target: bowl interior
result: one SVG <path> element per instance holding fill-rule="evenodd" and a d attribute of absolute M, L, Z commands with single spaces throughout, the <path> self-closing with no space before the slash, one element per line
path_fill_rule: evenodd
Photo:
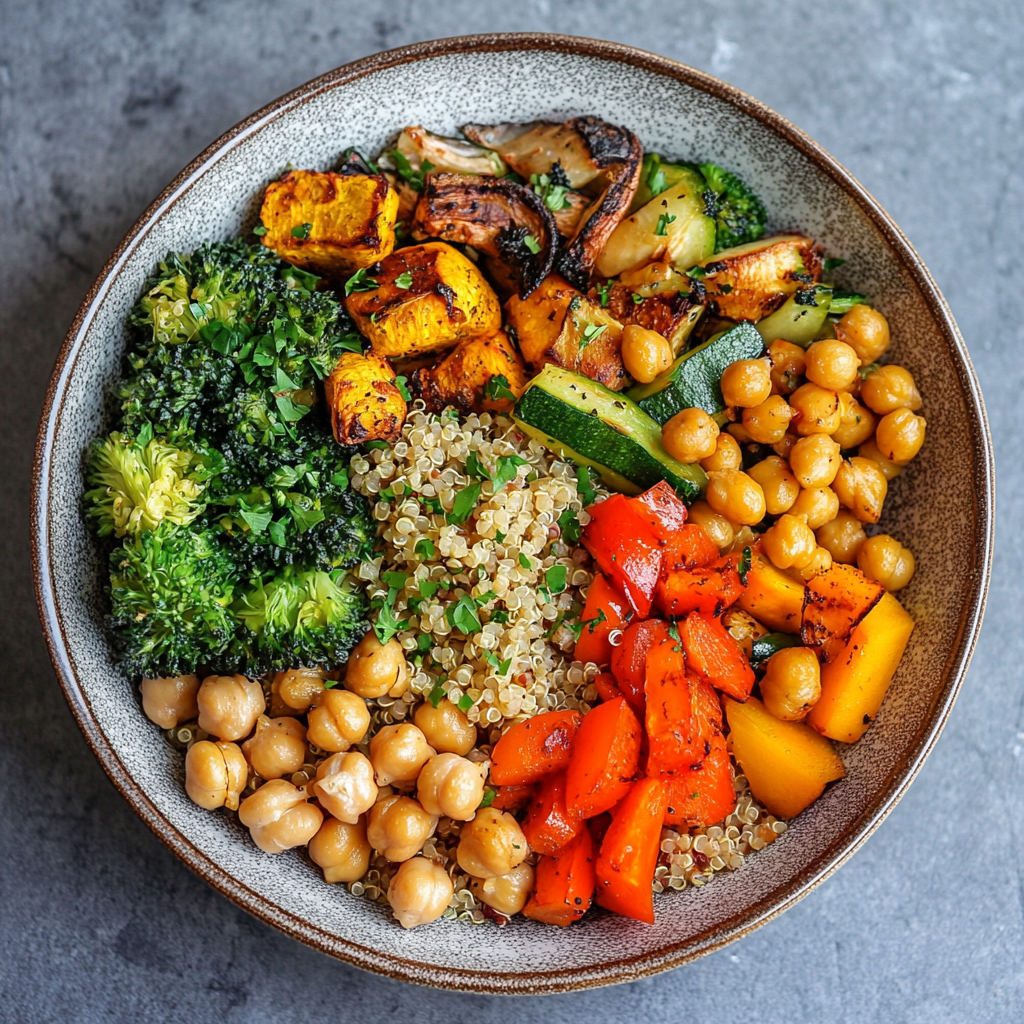
<path fill-rule="evenodd" d="M 514 39 L 495 50 L 464 42 L 374 57 L 314 83 L 252 119 L 202 157 L 144 218 L 113 261 L 75 327 L 57 369 L 43 426 L 37 476 L 37 548 L 41 609 L 59 673 L 83 727 L 109 772 L 149 824 L 197 870 L 244 906 L 292 934 L 362 966 L 422 983 L 500 992 L 542 991 L 619 981 L 666 968 L 723 943 L 785 906 L 831 869 L 871 830 L 912 776 L 948 710 L 973 643 L 983 601 L 989 554 L 989 458 L 977 386 L 947 310 L 899 235 L 862 193 L 776 116 L 695 72 L 621 47 L 577 41 L 557 48 Z M 265 857 L 250 843 L 231 815 L 201 811 L 183 794 L 183 763 L 142 714 L 129 682 L 110 658 L 102 623 L 104 566 L 79 514 L 82 448 L 105 426 L 105 391 L 118 372 L 124 320 L 147 275 L 168 250 L 190 250 L 205 239 L 227 238 L 253 222 L 263 186 L 292 165 L 328 169 L 348 144 L 374 155 L 407 123 L 453 134 L 462 123 L 555 118 L 591 113 L 634 129 L 646 146 L 673 157 L 710 159 L 738 171 L 757 188 L 772 216 L 772 229 L 807 231 L 833 256 L 846 258 L 838 282 L 865 291 L 889 318 L 895 338 L 891 357 L 912 369 L 924 396 L 929 438 L 921 456 L 890 487 L 884 525 L 915 550 L 918 574 L 901 597 L 918 624 L 879 718 L 859 744 L 842 751 L 849 775 L 793 823 L 789 832 L 734 873 L 718 876 L 708 886 L 659 897 L 653 928 L 596 912 L 566 931 L 519 920 L 502 929 L 443 923 L 405 933 L 378 906 L 325 883 L 301 853 Z"/>

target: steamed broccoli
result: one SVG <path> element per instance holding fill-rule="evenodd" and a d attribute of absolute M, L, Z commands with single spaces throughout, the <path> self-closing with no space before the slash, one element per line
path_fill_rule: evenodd
<path fill-rule="evenodd" d="M 708 187 L 704 197 L 707 214 L 715 218 L 717 227 L 716 252 L 760 239 L 766 233 L 767 213 L 760 200 L 737 175 L 711 163 L 704 163 L 699 167 Z"/>

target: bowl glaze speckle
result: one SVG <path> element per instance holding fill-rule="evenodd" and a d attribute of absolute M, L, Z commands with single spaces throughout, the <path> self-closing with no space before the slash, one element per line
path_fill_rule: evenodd
<path fill-rule="evenodd" d="M 627 46 L 571 37 L 511 34 L 440 40 L 375 55 L 326 74 L 263 109 L 225 134 L 176 178 L 129 232 L 86 297 L 57 359 L 40 427 L 33 490 L 33 548 L 39 609 L 55 668 L 80 727 L 112 780 L 146 823 L 187 864 L 238 904 L 284 932 L 349 963 L 396 978 L 446 988 L 506 994 L 554 992 L 636 979 L 665 970 L 724 945 L 788 907 L 834 870 L 866 839 L 909 785 L 937 737 L 960 687 L 980 625 L 991 563 L 994 464 L 981 395 L 962 337 L 927 270 L 894 223 L 854 179 L 804 134 L 762 104 L 706 74 Z M 190 250 L 205 239 L 228 238 L 254 223 L 262 188 L 288 165 L 331 168 L 346 145 L 374 154 L 408 123 L 451 134 L 463 123 L 563 118 L 585 112 L 634 129 L 645 146 L 675 158 L 710 159 L 742 174 L 761 193 L 776 229 L 811 233 L 830 255 L 846 258 L 838 283 L 866 291 L 891 320 L 894 342 L 890 357 L 911 368 L 925 398 L 929 437 L 921 455 L 890 487 L 883 525 L 915 550 L 918 573 L 901 597 L 918 624 L 880 715 L 860 744 L 841 750 L 849 774 L 795 821 L 788 832 L 733 873 L 718 875 L 706 886 L 658 897 L 654 927 L 599 912 L 564 931 L 520 919 L 501 929 L 447 922 L 403 932 L 380 906 L 325 883 L 302 852 L 269 857 L 257 850 L 231 814 L 201 811 L 183 793 L 183 760 L 144 717 L 129 681 L 112 660 L 102 625 L 104 565 L 80 515 L 82 449 L 104 426 L 104 391 L 117 375 L 124 339 L 123 322 L 149 272 L 168 250 Z"/>

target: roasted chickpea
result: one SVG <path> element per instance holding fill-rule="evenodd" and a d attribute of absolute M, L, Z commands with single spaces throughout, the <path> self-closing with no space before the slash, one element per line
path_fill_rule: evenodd
<path fill-rule="evenodd" d="M 466 821 L 473 817 L 483 798 L 487 767 L 453 753 L 440 753 L 430 758 L 423 767 L 417 780 L 417 796 L 424 809 L 431 815 L 443 815 L 456 820 Z"/>
<path fill-rule="evenodd" d="M 857 563 L 862 572 L 883 585 L 887 591 L 894 592 L 900 590 L 910 582 L 915 570 L 915 561 L 911 551 L 894 538 L 886 534 L 879 534 L 869 538 L 861 545 L 857 554 Z"/>
<path fill-rule="evenodd" d="M 802 646 L 781 649 L 768 660 L 765 674 L 760 685 L 763 702 L 771 714 L 784 721 L 798 721 L 803 719 L 821 697 L 820 668 L 817 657 L 811 649 Z"/>
<path fill-rule="evenodd" d="M 329 883 L 357 881 L 365 874 L 369 866 L 371 847 L 367 840 L 365 824 L 361 822 L 351 824 L 328 817 L 324 821 L 317 833 L 308 843 L 309 856 L 323 871 L 325 881 Z"/>
<path fill-rule="evenodd" d="M 241 745 L 243 753 L 257 775 L 264 779 L 275 779 L 299 771 L 306 759 L 306 729 L 298 719 L 291 717 L 280 717 L 271 719 L 262 714 L 257 720 L 255 733 Z"/>
<path fill-rule="evenodd" d="M 810 580 L 831 568 L 833 560 L 830 552 L 824 547 L 819 545 L 816 549 L 814 554 L 808 563 L 799 570 L 801 577 L 806 580 Z"/>
<path fill-rule="evenodd" d="M 249 828 L 253 840 L 260 849 L 269 854 L 276 854 L 297 846 L 306 845 L 319 829 L 323 820 L 323 814 L 317 807 L 307 802 L 306 793 L 283 779 L 268 781 L 242 802 L 238 812 L 241 823 Z"/>
<path fill-rule="evenodd" d="M 477 736 L 477 727 L 469 722 L 466 714 L 445 698 L 441 698 L 436 708 L 427 700 L 418 706 L 413 717 L 414 724 L 420 729 L 430 747 L 440 753 L 468 754 L 476 744 Z"/>
<path fill-rule="evenodd" d="M 187 794 L 199 806 L 210 810 L 224 806 L 231 810 L 238 809 L 240 795 L 246 784 L 248 776 L 248 765 L 239 747 L 235 743 L 216 742 L 202 740 L 195 743 L 189 748 L 185 761 L 185 786 Z"/>
<path fill-rule="evenodd" d="M 793 411 L 785 398 L 774 394 L 754 407 L 744 409 L 742 423 L 751 440 L 759 444 L 773 445 L 780 442 L 786 434 L 793 416 Z"/>
<path fill-rule="evenodd" d="M 735 470 L 724 470 L 710 473 L 705 499 L 713 511 L 737 524 L 754 526 L 765 516 L 766 506 L 764 493 L 760 485 L 744 472 Z"/>
<path fill-rule="evenodd" d="M 866 365 L 876 362 L 890 347 L 890 331 L 885 317 L 875 309 L 864 304 L 858 304 L 853 307 L 840 319 L 835 328 L 837 338 L 851 346 L 855 350 L 862 365 Z"/>
<path fill-rule="evenodd" d="M 162 729 L 172 729 L 180 723 L 195 718 L 198 714 L 197 694 L 200 684 L 197 676 L 192 675 L 170 677 L 148 678 L 142 680 L 140 686 L 143 710 L 147 717 Z"/>
<path fill-rule="evenodd" d="M 760 485 L 764 494 L 767 514 L 778 515 L 789 510 L 800 492 L 800 485 L 784 459 L 773 454 L 750 468 L 747 474 Z"/>
<path fill-rule="evenodd" d="M 437 752 L 429 745 L 420 729 L 409 722 L 382 727 L 370 740 L 370 755 L 379 785 L 388 785 L 392 782 L 409 782 L 416 779 L 426 761 Z"/>
<path fill-rule="evenodd" d="M 318 766 L 313 790 L 323 807 L 339 821 L 353 824 L 377 802 L 378 788 L 374 781 L 374 772 L 371 763 L 362 753 L 350 751 L 333 754 Z"/>
<path fill-rule="evenodd" d="M 250 733 L 257 719 L 265 711 L 265 699 L 260 683 L 240 675 L 228 676 L 209 676 L 202 682 L 197 695 L 199 727 L 222 740 L 229 741 L 240 739 Z"/>
<path fill-rule="evenodd" d="M 770 375 L 773 395 L 787 395 L 793 393 L 799 386 L 806 369 L 806 354 L 804 349 L 792 343 L 782 340 L 773 342 L 768 351 L 771 364 Z"/>
<path fill-rule="evenodd" d="M 288 708 L 301 714 L 306 713 L 316 702 L 317 697 L 324 691 L 325 685 L 323 675 L 319 670 L 311 668 L 298 668 L 276 673 L 273 685 L 273 690 Z"/>
<path fill-rule="evenodd" d="M 833 488 L 841 503 L 863 522 L 878 523 L 887 491 L 886 478 L 874 462 L 858 456 L 843 462 L 833 484 Z"/>
<path fill-rule="evenodd" d="M 407 929 L 436 920 L 442 916 L 454 892 L 454 885 L 446 870 L 440 865 L 423 857 L 417 857 L 403 863 L 390 882 L 387 897 L 396 919 L 403 928 Z"/>
<path fill-rule="evenodd" d="M 895 462 L 905 465 L 917 455 L 925 441 L 926 422 L 923 417 L 915 415 L 910 409 L 902 408 L 889 413 L 882 417 L 876 429 L 875 442 L 882 455 Z"/>
<path fill-rule="evenodd" d="M 861 385 L 861 396 L 865 404 L 874 412 L 882 416 L 897 409 L 906 408 L 917 412 L 922 406 L 922 400 L 914 379 L 911 373 L 900 365 L 884 365 L 868 375 Z"/>
<path fill-rule="evenodd" d="M 330 689 L 321 692 L 314 707 L 308 712 L 308 728 L 307 735 L 309 742 L 325 751 L 338 752 L 347 750 L 353 745 L 362 741 L 370 725 L 370 713 L 363 698 L 348 690 Z"/>
<path fill-rule="evenodd" d="M 780 570 L 794 567 L 798 569 L 803 568 L 814 557 L 817 546 L 814 534 L 803 519 L 784 513 L 762 536 L 763 550 L 768 557 Z"/>
<path fill-rule="evenodd" d="M 373 849 L 392 862 L 404 861 L 416 855 L 422 848 L 424 843 L 434 832 L 438 819 L 426 812 L 418 802 L 410 797 L 391 795 L 380 800 L 371 808 L 367 826 L 367 838 Z"/>
<path fill-rule="evenodd" d="M 740 469 L 742 465 L 742 452 L 736 439 L 729 432 L 720 432 L 716 440 L 716 448 L 714 453 L 701 461 L 701 467 L 706 471 L 726 469 Z"/>
<path fill-rule="evenodd" d="M 773 452 L 782 458 L 788 459 L 792 450 L 799 438 L 793 434 L 788 432 L 780 441 L 772 445 Z"/>
<path fill-rule="evenodd" d="M 898 463 L 884 456 L 879 449 L 874 436 L 859 446 L 857 454 L 876 463 L 888 482 L 901 474 L 904 467 Z"/>
<path fill-rule="evenodd" d="M 666 422 L 662 429 L 662 440 L 665 448 L 671 456 L 684 463 L 691 464 L 710 457 L 716 452 L 719 427 L 715 422 L 704 410 L 697 408 L 690 408 L 681 411 Z"/>
<path fill-rule="evenodd" d="M 790 453 L 789 462 L 793 475 L 802 487 L 809 489 L 827 487 L 833 482 L 841 464 L 840 445 L 828 435 L 819 433 L 805 436 L 796 441 Z"/>
<path fill-rule="evenodd" d="M 834 561 L 845 564 L 853 564 L 856 560 L 859 549 L 867 538 L 861 522 L 851 512 L 841 511 L 831 521 L 818 528 L 816 535 L 818 543 L 829 551 Z"/>
<path fill-rule="evenodd" d="M 484 879 L 507 874 L 523 862 L 530 850 L 517 820 L 510 814 L 493 807 L 479 810 L 475 817 L 462 828 L 457 853 L 458 864 L 470 875 Z"/>
<path fill-rule="evenodd" d="M 512 917 L 523 909 L 534 888 L 535 876 L 534 868 L 530 864 L 524 863 L 505 875 L 486 879 L 470 878 L 469 885 L 470 890 L 477 899 L 507 917 Z"/>
<path fill-rule="evenodd" d="M 742 422 L 735 422 L 728 425 L 726 429 L 729 434 L 741 445 L 755 443 L 753 439 Z"/>
<path fill-rule="evenodd" d="M 621 343 L 621 356 L 627 372 L 639 383 L 650 383 L 661 373 L 670 367 L 674 359 L 672 348 L 666 338 L 656 332 L 634 324 L 628 324 L 623 328 Z"/>
<path fill-rule="evenodd" d="M 768 363 L 763 359 L 748 359 L 735 362 L 726 367 L 721 376 L 721 388 L 726 406 L 747 408 L 759 405 L 771 395 L 772 382 Z"/>
<path fill-rule="evenodd" d="M 832 488 L 826 487 L 803 489 L 789 510 L 791 515 L 806 517 L 807 524 L 812 530 L 816 530 L 836 517 L 840 508 L 839 500 Z"/>
<path fill-rule="evenodd" d="M 371 629 L 351 652 L 344 680 L 344 687 L 361 697 L 375 699 L 385 695 L 400 696 L 408 686 L 408 668 L 405 654 L 399 642 L 393 638 L 382 646 L 374 633 Z"/>
<path fill-rule="evenodd" d="M 806 376 L 808 381 L 827 389 L 839 391 L 848 387 L 858 377 L 859 358 L 854 348 L 845 342 L 837 339 L 828 339 L 813 342 L 806 351 Z"/>
<path fill-rule="evenodd" d="M 690 507 L 688 519 L 690 523 L 700 526 L 709 536 L 722 552 L 726 551 L 732 547 L 735 531 L 733 524 L 724 516 L 717 514 L 705 500 L 698 500 Z"/>
<path fill-rule="evenodd" d="M 838 393 L 834 390 L 823 388 L 816 384 L 806 383 L 789 397 L 789 403 L 793 411 L 795 431 L 802 436 L 816 433 L 832 434 L 840 427 L 841 417 Z"/>
<path fill-rule="evenodd" d="M 831 436 L 843 450 L 855 448 L 869 438 L 874 432 L 876 420 L 873 414 L 857 401 L 856 397 L 848 391 L 839 392 L 840 408 L 840 426 Z"/>

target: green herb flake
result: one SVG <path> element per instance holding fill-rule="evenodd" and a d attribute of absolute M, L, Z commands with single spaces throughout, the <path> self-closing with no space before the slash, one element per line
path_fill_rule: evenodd
<path fill-rule="evenodd" d="M 524 553 L 520 552 L 518 556 L 518 561 L 520 566 L 527 570 L 532 570 L 532 563 L 528 556 Z"/>
<path fill-rule="evenodd" d="M 562 539 L 568 544 L 574 546 L 578 544 L 581 534 L 581 527 L 575 512 L 571 508 L 567 508 L 560 515 L 558 519 L 558 524 L 561 531 Z"/>
<path fill-rule="evenodd" d="M 658 219 L 655 230 L 655 235 L 663 237 L 667 235 L 667 227 L 676 220 L 675 216 L 663 212 Z"/>
<path fill-rule="evenodd" d="M 500 531 L 496 531 L 495 537 L 495 541 L 500 544 L 504 543 L 507 536 L 507 533 Z"/>
<path fill-rule="evenodd" d="M 476 451 L 471 451 L 468 456 L 465 463 L 465 469 L 468 476 L 483 480 L 490 480 L 491 476 L 481 462 Z"/>
<path fill-rule="evenodd" d="M 846 259 L 836 258 L 828 258 L 824 260 L 823 268 L 826 274 L 830 273 L 846 263 Z"/>
<path fill-rule="evenodd" d="M 752 564 L 752 548 L 748 546 L 743 549 L 742 556 L 738 565 L 738 573 L 740 581 L 743 586 L 747 586 L 747 577 Z"/>
<path fill-rule="evenodd" d="M 404 588 L 408 578 L 406 573 L 398 571 L 387 571 L 381 574 L 381 579 L 390 587 L 400 591 Z"/>
<path fill-rule="evenodd" d="M 419 653 L 425 653 L 432 648 L 432 638 L 430 634 L 422 633 L 417 637 L 416 648 Z"/>
<path fill-rule="evenodd" d="M 702 266 L 694 266 L 685 272 L 688 277 L 695 279 L 705 279 L 707 272 Z"/>
<path fill-rule="evenodd" d="M 487 788 L 484 793 L 482 800 L 478 806 L 478 810 L 490 807 L 493 803 L 497 795 L 497 791 L 492 788 Z"/>
<path fill-rule="evenodd" d="M 433 559 L 436 555 L 436 550 L 432 541 L 428 538 L 423 538 L 415 545 L 414 553 L 422 559 Z"/>
<path fill-rule="evenodd" d="M 440 581 L 420 580 L 418 585 L 421 596 L 426 599 L 430 599 L 434 597 L 441 586 Z"/>
<path fill-rule="evenodd" d="M 641 304 L 644 301 L 645 297 L 637 293 L 633 293 L 631 297 L 634 304 L 637 305 Z"/>
<path fill-rule="evenodd" d="M 506 610 L 501 609 L 493 611 L 490 615 L 490 621 L 502 625 L 507 624 L 509 620 L 509 614 Z"/>
<path fill-rule="evenodd" d="M 587 626 L 589 634 L 593 634 L 596 627 L 603 622 L 607 622 L 607 616 L 603 608 L 599 608 L 597 615 L 590 619 L 580 620 L 580 627 Z"/>
<path fill-rule="evenodd" d="M 395 279 L 394 283 L 397 288 L 404 290 L 408 290 L 412 287 L 413 281 L 413 276 L 409 271 L 405 271 Z"/>
<path fill-rule="evenodd" d="M 474 701 L 468 694 L 464 694 L 459 700 L 457 706 L 463 713 L 467 713 L 473 707 Z"/>
<path fill-rule="evenodd" d="M 500 374 L 491 377 L 485 386 L 485 395 L 492 400 L 497 401 L 506 400 L 516 402 L 516 397 L 510 387 L 510 383 L 506 376 Z"/>
<path fill-rule="evenodd" d="M 367 268 L 359 268 L 347 281 L 345 285 L 344 290 L 346 297 L 350 295 L 354 292 L 361 292 L 373 290 L 378 287 L 378 283 L 376 279 L 370 276 Z"/>
<path fill-rule="evenodd" d="M 607 307 L 609 304 L 609 293 L 614 284 L 614 279 L 608 279 L 601 285 L 596 288 L 601 307 Z"/>
<path fill-rule="evenodd" d="M 523 239 L 523 243 L 528 250 L 533 254 L 540 253 L 541 247 L 536 238 L 532 235 L 528 234 Z"/>
<path fill-rule="evenodd" d="M 428 694 L 428 700 L 435 709 L 439 706 L 440 702 L 446 698 L 446 692 L 440 684 L 436 684 Z"/>
<path fill-rule="evenodd" d="M 449 524 L 460 525 L 467 520 L 475 508 L 481 493 L 483 486 L 482 482 L 477 482 L 462 489 L 456 494 L 451 511 L 447 513 L 446 519 Z"/>
<path fill-rule="evenodd" d="M 307 222 L 301 225 L 296 226 L 291 229 L 291 236 L 297 239 L 304 240 L 308 239 L 309 237 L 312 224 Z"/>
<path fill-rule="evenodd" d="M 410 402 L 412 400 L 412 396 L 407 386 L 407 378 L 404 376 L 397 376 L 394 382 L 402 397 L 406 402 Z"/>
<path fill-rule="evenodd" d="M 556 564 L 547 570 L 545 576 L 546 582 L 551 593 L 556 594 L 562 593 L 566 589 L 567 583 L 567 566 Z"/>
<path fill-rule="evenodd" d="M 253 233 L 259 237 L 265 236 L 268 230 L 262 223 L 253 228 Z"/>
<path fill-rule="evenodd" d="M 596 492 L 591 483 L 590 470 L 588 466 L 579 466 L 577 472 L 577 478 L 578 492 L 585 508 L 596 501 L 597 496 Z"/>
<path fill-rule="evenodd" d="M 525 459 L 518 455 L 498 456 L 493 479 L 495 493 L 516 478 L 519 467 L 528 464 Z"/>
<path fill-rule="evenodd" d="M 446 608 L 445 617 L 450 627 L 459 630 L 467 636 L 480 631 L 482 627 L 476 603 L 470 595 L 463 595 L 458 601 L 451 604 Z"/>

